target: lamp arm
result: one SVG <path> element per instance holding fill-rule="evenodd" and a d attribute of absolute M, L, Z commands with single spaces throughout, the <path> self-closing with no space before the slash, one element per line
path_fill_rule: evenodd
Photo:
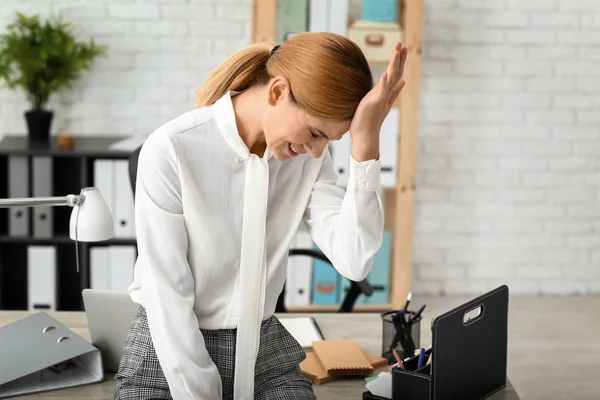
<path fill-rule="evenodd" d="M 68 206 L 73 207 L 82 203 L 85 199 L 85 195 L 75 195 L 71 194 L 63 197 L 44 197 L 26 198 L 22 198 L 0 199 L 0 208 L 20 207 L 47 206 Z"/>

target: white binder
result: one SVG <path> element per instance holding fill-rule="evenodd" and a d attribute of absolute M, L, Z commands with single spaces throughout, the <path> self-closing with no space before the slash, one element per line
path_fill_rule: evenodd
<path fill-rule="evenodd" d="M 345 133 L 341 139 L 330 142 L 332 146 L 332 160 L 336 174 L 338 175 L 337 185 L 345 187 L 347 185 L 349 176 L 349 169 L 351 153 L 351 142 L 350 133 Z"/>
<path fill-rule="evenodd" d="M 329 0 L 328 5 L 330 9 L 329 14 L 329 31 L 335 33 L 345 36 L 347 36 L 348 26 L 348 21 L 349 7 L 348 0 Z"/>
<path fill-rule="evenodd" d="M 51 311 L 56 310 L 56 251 L 54 246 L 28 246 L 28 268 L 27 272 L 28 292 L 28 308 L 30 311 L 35 310 L 40 310 Z"/>
<path fill-rule="evenodd" d="M 110 252 L 110 248 L 106 246 L 94 246 L 90 248 L 90 285 L 91 289 L 100 290 L 111 290 L 111 275 Z"/>
<path fill-rule="evenodd" d="M 285 305 L 290 305 L 303 306 L 311 304 L 311 293 L 312 287 L 311 283 L 313 263 L 314 259 L 312 257 L 300 255 L 290 256 L 288 262 L 288 270 L 286 282 L 285 301 Z M 292 248 L 301 249 L 313 249 L 314 245 L 313 241 L 309 233 L 304 230 L 299 230 L 296 235 L 292 243 Z"/>
<path fill-rule="evenodd" d="M 133 275 L 136 257 L 136 251 L 135 246 L 129 245 L 114 245 L 110 247 L 110 290 L 125 293 L 133 280 Z"/>
<path fill-rule="evenodd" d="M 33 197 L 52 197 L 52 158 L 45 156 L 33 156 L 32 162 Z M 53 235 L 53 212 L 51 206 L 37 206 L 33 208 L 33 236 L 36 238 L 51 238 Z"/>
<path fill-rule="evenodd" d="M 104 375 L 101 352 L 85 340 L 44 312 L 38 312 L 4 326 L 0 327 L 0 395 L 0 399 L 17 397 L 22 395 L 38 393 L 102 382 Z M 52 394 L 44 397 L 53 398 Z"/>
<path fill-rule="evenodd" d="M 22 198 L 29 197 L 29 169 L 28 158 L 24 156 L 8 156 L 8 196 L 11 198 Z M 12 207 L 8 209 L 9 213 L 9 236 L 29 236 L 29 211 L 27 207 Z"/>
<path fill-rule="evenodd" d="M 397 156 L 398 144 L 399 122 L 399 109 L 395 108 L 392 108 L 383 123 L 380 134 L 380 153 L 381 175 L 381 180 L 382 186 L 387 186 L 392 187 L 396 185 L 397 175 Z"/>
<path fill-rule="evenodd" d="M 325 32 L 329 31 L 329 20 L 330 4 L 330 0 L 310 0 L 309 7 L 309 31 L 316 32 Z"/>
<path fill-rule="evenodd" d="M 135 238 L 134 206 L 134 199 L 129 177 L 128 160 L 115 160 L 114 163 L 114 210 L 114 226 L 116 238 Z"/>
<path fill-rule="evenodd" d="M 102 196 L 109 208 L 113 217 L 115 212 L 114 205 L 114 165 L 113 160 L 105 159 L 98 159 L 94 161 L 94 167 L 93 176 L 94 186 L 98 188 Z"/>

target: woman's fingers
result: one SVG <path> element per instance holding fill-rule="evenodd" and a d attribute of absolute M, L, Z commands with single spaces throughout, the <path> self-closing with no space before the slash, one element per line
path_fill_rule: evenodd
<path fill-rule="evenodd" d="M 401 50 L 400 55 L 400 65 L 399 69 L 400 75 L 401 77 L 403 74 L 404 69 L 407 56 L 408 49 L 405 47 L 404 46 Z"/>
<path fill-rule="evenodd" d="M 399 95 L 406 82 L 404 80 L 400 80 L 395 86 L 391 92 L 388 101 L 388 106 L 391 107 L 394 103 Z"/>

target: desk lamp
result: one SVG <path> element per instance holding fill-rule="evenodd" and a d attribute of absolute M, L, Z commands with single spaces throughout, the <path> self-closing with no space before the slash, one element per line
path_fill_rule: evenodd
<path fill-rule="evenodd" d="M 70 219 L 70 231 L 69 235 L 71 240 L 86 242 L 95 242 L 107 240 L 114 236 L 113 220 L 108 206 L 104 200 L 98 188 L 92 187 L 88 187 L 82 189 L 79 195 L 70 194 L 63 197 L 48 197 L 26 198 L 0 199 L 0 208 L 19 207 L 50 206 L 68 206 L 73 207 Z"/>

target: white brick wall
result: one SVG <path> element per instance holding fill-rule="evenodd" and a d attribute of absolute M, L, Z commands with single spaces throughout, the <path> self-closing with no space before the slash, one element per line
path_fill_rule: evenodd
<path fill-rule="evenodd" d="M 2 0 L 0 11 L 0 25 L 2 30 L 15 10 L 46 16 L 60 12 L 73 21 L 82 38 L 93 36 L 96 41 L 109 46 L 109 57 L 99 60 L 92 70 L 84 73 L 83 78 L 74 85 L 74 90 L 54 96 L 50 104 L 55 113 L 52 133 L 73 132 L 79 135 L 116 135 L 147 134 L 164 122 L 194 106 L 194 91 L 202 82 L 210 70 L 227 55 L 250 43 L 251 0 L 158 0 L 152 1 L 120 0 L 53 0 Z M 0 90 L 0 134 L 23 134 L 25 130 L 23 111 L 28 107 L 23 93 Z"/>
<path fill-rule="evenodd" d="M 581 293 L 600 290 L 600 68 L 600 1 L 592 0 L 425 0 L 417 193 L 415 219 L 413 291 L 420 293 L 478 293 L 506 282 L 514 293 Z M 73 19 L 83 37 L 90 35 L 111 46 L 110 55 L 75 85 L 75 89 L 54 98 L 51 106 L 56 112 L 54 132 L 70 131 L 79 134 L 146 134 L 167 120 L 190 108 L 194 102 L 193 92 L 209 70 L 230 53 L 250 43 L 251 0 L 156 0 L 151 2 L 130 0 L 2 0 L 0 22 L 3 26 L 14 9 L 45 14 L 61 11 Z M 24 132 L 23 111 L 26 106 L 23 95 L 0 89 L 0 134 Z M 351 0 L 351 17 L 360 15 L 360 0 Z"/>
<path fill-rule="evenodd" d="M 598 292 L 600 272 L 600 74 L 597 63 L 600 58 L 600 2 L 567 0 L 443 0 L 426 0 L 424 4 L 424 27 L 421 124 L 419 143 L 413 286 L 415 291 L 430 293 L 474 293 L 505 283 L 516 293 L 575 293 Z"/>

